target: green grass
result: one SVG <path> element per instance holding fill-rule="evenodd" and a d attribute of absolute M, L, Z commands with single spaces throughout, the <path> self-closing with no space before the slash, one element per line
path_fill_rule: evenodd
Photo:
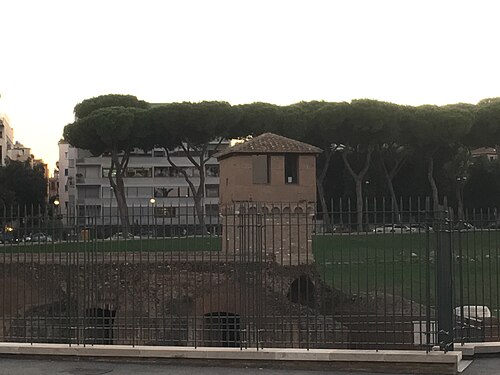
<path fill-rule="evenodd" d="M 437 233 L 416 233 L 414 234 L 380 234 L 332 235 L 314 236 L 313 241 L 313 251 L 320 275 L 326 283 L 349 294 L 362 294 L 366 293 L 399 296 L 419 302 L 426 303 L 428 290 L 433 301 L 435 294 L 436 265 L 435 258 L 437 243 Z M 455 304 L 486 305 L 493 309 L 500 307 L 500 274 L 500 231 L 478 231 L 477 232 L 455 233 L 451 239 L 453 243 L 453 258 L 455 294 Z"/>
<path fill-rule="evenodd" d="M 221 247 L 221 241 L 220 237 L 187 237 L 177 238 L 174 237 L 170 238 L 146 238 L 134 240 L 116 240 L 112 241 L 104 240 L 69 242 L 39 243 L 24 243 L 12 245 L 5 245 L 0 246 L 0 253 L 55 253 L 78 252 L 92 251 L 101 252 L 152 251 L 220 251 Z"/>

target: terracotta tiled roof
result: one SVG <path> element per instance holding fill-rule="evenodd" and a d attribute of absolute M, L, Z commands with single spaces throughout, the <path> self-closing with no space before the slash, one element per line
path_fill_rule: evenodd
<path fill-rule="evenodd" d="M 239 143 L 231 147 L 229 147 L 216 154 L 215 157 L 219 159 L 224 158 L 232 154 L 260 154 L 264 153 L 268 154 L 270 153 L 279 154 L 286 153 L 309 154 L 318 154 L 323 152 L 320 148 L 298 141 L 271 133 L 264 133 L 260 135 L 242 143 Z"/>

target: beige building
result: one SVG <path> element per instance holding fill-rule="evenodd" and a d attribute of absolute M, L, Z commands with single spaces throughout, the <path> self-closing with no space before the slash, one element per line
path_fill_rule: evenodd
<path fill-rule="evenodd" d="M 8 117 L 6 115 L 0 114 L 0 166 L 4 166 L 6 158 L 9 156 L 9 152 L 13 147 L 13 129 L 10 124 Z"/>
<path fill-rule="evenodd" d="M 9 150 L 7 155 L 10 160 L 15 161 L 24 162 L 29 161 L 33 161 L 33 155 L 31 154 L 31 150 L 29 147 L 25 147 L 24 145 L 17 141 L 16 141 L 10 150 Z"/>
<path fill-rule="evenodd" d="M 229 148 L 216 155 L 220 164 L 220 207 L 223 218 L 223 246 L 226 251 L 245 257 L 250 261 L 265 256 L 267 261 L 275 261 L 282 265 L 292 265 L 307 264 L 313 261 L 311 239 L 316 200 L 316 156 L 323 151 L 316 147 L 297 141 L 270 133 L 265 133 L 257 137 Z"/>

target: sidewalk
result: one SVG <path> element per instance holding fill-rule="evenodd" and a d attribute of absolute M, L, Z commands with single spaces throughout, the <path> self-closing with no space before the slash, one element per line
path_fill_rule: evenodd
<path fill-rule="evenodd" d="M 73 359 L 69 360 L 64 360 L 9 358 L 0 358 L 0 375 L 107 375 L 166 375 L 233 375 L 237 374 L 246 375 L 362 375 L 375 375 L 375 373 L 365 372 L 361 373 L 357 372 L 292 370 L 275 369 L 264 367 L 249 367 L 245 368 L 223 367 L 194 366 L 190 365 L 183 366 L 161 363 L 122 363 L 118 362 L 78 360 Z"/>
<path fill-rule="evenodd" d="M 15 360 L 19 358 L 31 359 L 64 360 L 86 359 L 92 361 L 122 363 L 136 363 L 141 360 L 176 366 L 232 368 L 259 368 L 288 369 L 287 372 L 301 370 L 312 370 L 342 373 L 342 371 L 368 371 L 384 373 L 456 374 L 462 357 L 462 352 L 450 352 L 446 353 L 435 351 L 427 353 L 422 351 L 388 350 L 377 351 L 372 350 L 324 349 L 264 349 L 260 350 L 248 349 L 206 347 L 202 348 L 182 347 L 137 346 L 133 347 L 118 345 L 73 346 L 53 344 L 0 343 L 0 355 Z"/>

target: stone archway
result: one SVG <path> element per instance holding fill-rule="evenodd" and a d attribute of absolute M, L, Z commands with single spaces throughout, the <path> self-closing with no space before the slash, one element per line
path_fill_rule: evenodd
<path fill-rule="evenodd" d="M 241 347 L 241 320 L 239 314 L 228 312 L 212 312 L 204 314 L 204 327 L 203 340 L 205 346 L 228 347 Z"/>
<path fill-rule="evenodd" d="M 85 339 L 87 343 L 94 344 L 102 344 L 109 345 L 113 344 L 113 331 L 114 319 L 116 315 L 116 310 L 110 310 L 112 309 L 93 307 L 95 308 L 89 308 L 85 310 Z"/>
<path fill-rule="evenodd" d="M 305 275 L 301 275 L 291 283 L 289 290 L 287 294 L 287 297 L 291 302 L 296 303 L 313 308 L 315 307 L 315 287 L 309 276 Z"/>

